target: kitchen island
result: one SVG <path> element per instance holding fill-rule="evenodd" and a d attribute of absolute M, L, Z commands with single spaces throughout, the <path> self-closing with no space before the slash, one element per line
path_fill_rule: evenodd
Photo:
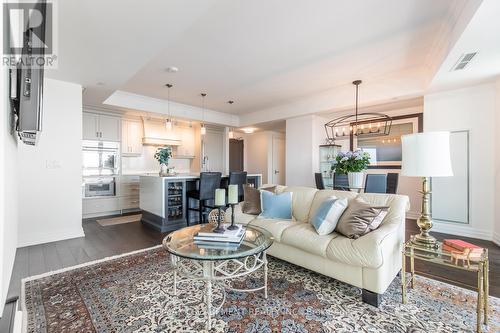
<path fill-rule="evenodd" d="M 142 216 L 141 223 L 161 232 L 167 232 L 179 229 L 186 226 L 197 222 L 197 214 L 194 213 L 190 215 L 187 210 L 188 202 L 186 195 L 187 191 L 196 190 L 199 179 L 199 174 L 181 174 L 162 177 L 155 173 L 140 175 L 140 208 L 142 211 Z M 262 184 L 262 174 L 247 174 L 248 183 L 259 188 Z M 222 176 L 222 183 L 229 181 L 227 176 Z M 190 204 L 191 208 L 198 204 L 195 199 Z"/>

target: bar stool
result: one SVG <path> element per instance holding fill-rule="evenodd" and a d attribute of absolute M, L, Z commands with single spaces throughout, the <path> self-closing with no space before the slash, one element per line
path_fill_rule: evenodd
<path fill-rule="evenodd" d="M 229 180 L 228 184 L 231 185 L 238 185 L 238 201 L 240 202 L 244 200 L 244 187 L 247 183 L 247 172 L 245 171 L 241 171 L 243 172 L 237 171 L 239 172 L 230 172 L 229 175 Z M 225 192 L 228 193 L 228 191 Z"/>
<path fill-rule="evenodd" d="M 207 208 L 212 209 L 217 207 L 209 205 L 207 201 L 215 199 L 215 190 L 220 187 L 222 174 L 219 172 L 201 172 L 200 175 L 198 190 L 189 191 L 187 192 L 188 204 L 188 211 L 197 211 L 199 215 L 199 224 L 204 222 L 203 216 L 204 212 Z M 189 198 L 193 199 L 198 200 L 198 207 L 189 207 Z M 188 225 L 189 223 L 189 216 L 188 218 Z"/>

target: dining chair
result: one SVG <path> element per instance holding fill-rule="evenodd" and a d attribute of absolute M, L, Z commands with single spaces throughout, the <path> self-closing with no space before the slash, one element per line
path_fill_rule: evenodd
<path fill-rule="evenodd" d="M 396 194 L 397 193 L 399 174 L 397 173 L 388 173 L 387 176 L 387 186 L 386 193 L 392 194 Z"/>
<path fill-rule="evenodd" d="M 322 173 L 315 173 L 315 180 L 316 186 L 318 190 L 322 190 L 326 188 L 325 187 L 323 179 Z"/>
<path fill-rule="evenodd" d="M 235 171 L 229 173 L 229 178 L 228 185 L 238 185 L 238 201 L 240 202 L 244 200 L 244 187 L 247 183 L 247 172 L 245 171 Z M 228 191 L 225 192 L 228 193 Z"/>
<path fill-rule="evenodd" d="M 367 193 L 386 193 L 387 185 L 387 174 L 368 174 L 366 175 L 364 192 Z"/>
<path fill-rule="evenodd" d="M 336 190 L 340 190 L 349 191 L 349 183 L 347 174 L 340 174 L 334 173 L 333 178 L 333 188 Z"/>
<path fill-rule="evenodd" d="M 214 200 L 215 198 L 215 190 L 221 186 L 221 180 L 222 176 L 220 172 L 201 172 L 200 175 L 199 185 L 197 190 L 187 191 L 188 205 L 188 210 L 193 211 L 197 211 L 199 215 L 199 224 L 203 223 L 204 219 L 203 218 L 206 209 L 213 209 L 217 207 L 209 205 L 209 201 Z M 189 207 L 189 199 L 194 199 L 198 201 L 198 207 Z"/>

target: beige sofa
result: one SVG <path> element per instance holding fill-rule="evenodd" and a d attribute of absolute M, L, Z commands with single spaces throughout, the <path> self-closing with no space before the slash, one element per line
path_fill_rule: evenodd
<path fill-rule="evenodd" d="M 277 186 L 276 193 L 292 192 L 292 211 L 294 220 L 261 219 L 256 216 L 242 213 L 241 206 L 235 206 L 235 219 L 237 223 L 259 227 L 269 231 L 274 237 L 274 242 L 268 251 L 270 255 L 328 276 L 363 289 L 362 296 L 364 302 L 378 306 L 381 300 L 381 296 L 386 290 L 401 269 L 402 260 L 401 249 L 405 234 L 405 215 L 409 208 L 408 196 L 388 194 L 358 194 L 353 192 L 330 190 L 318 190 L 314 188 L 290 186 L 292 187 Z M 351 200 L 357 197 L 362 199 L 371 204 L 382 206 L 389 206 L 388 213 L 379 228 L 357 239 L 350 239 L 335 232 L 324 236 L 319 236 L 310 222 L 322 201 L 329 196 L 334 196 Z M 225 218 L 230 219 L 231 210 L 227 209 Z"/>

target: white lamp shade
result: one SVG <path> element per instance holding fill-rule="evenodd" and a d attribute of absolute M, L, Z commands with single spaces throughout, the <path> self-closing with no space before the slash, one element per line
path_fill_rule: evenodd
<path fill-rule="evenodd" d="M 401 136 L 402 144 L 402 166 L 401 173 L 403 176 L 422 177 L 440 177 L 453 176 L 450 154 L 450 132 L 439 131 L 441 132 L 427 132 Z"/>

